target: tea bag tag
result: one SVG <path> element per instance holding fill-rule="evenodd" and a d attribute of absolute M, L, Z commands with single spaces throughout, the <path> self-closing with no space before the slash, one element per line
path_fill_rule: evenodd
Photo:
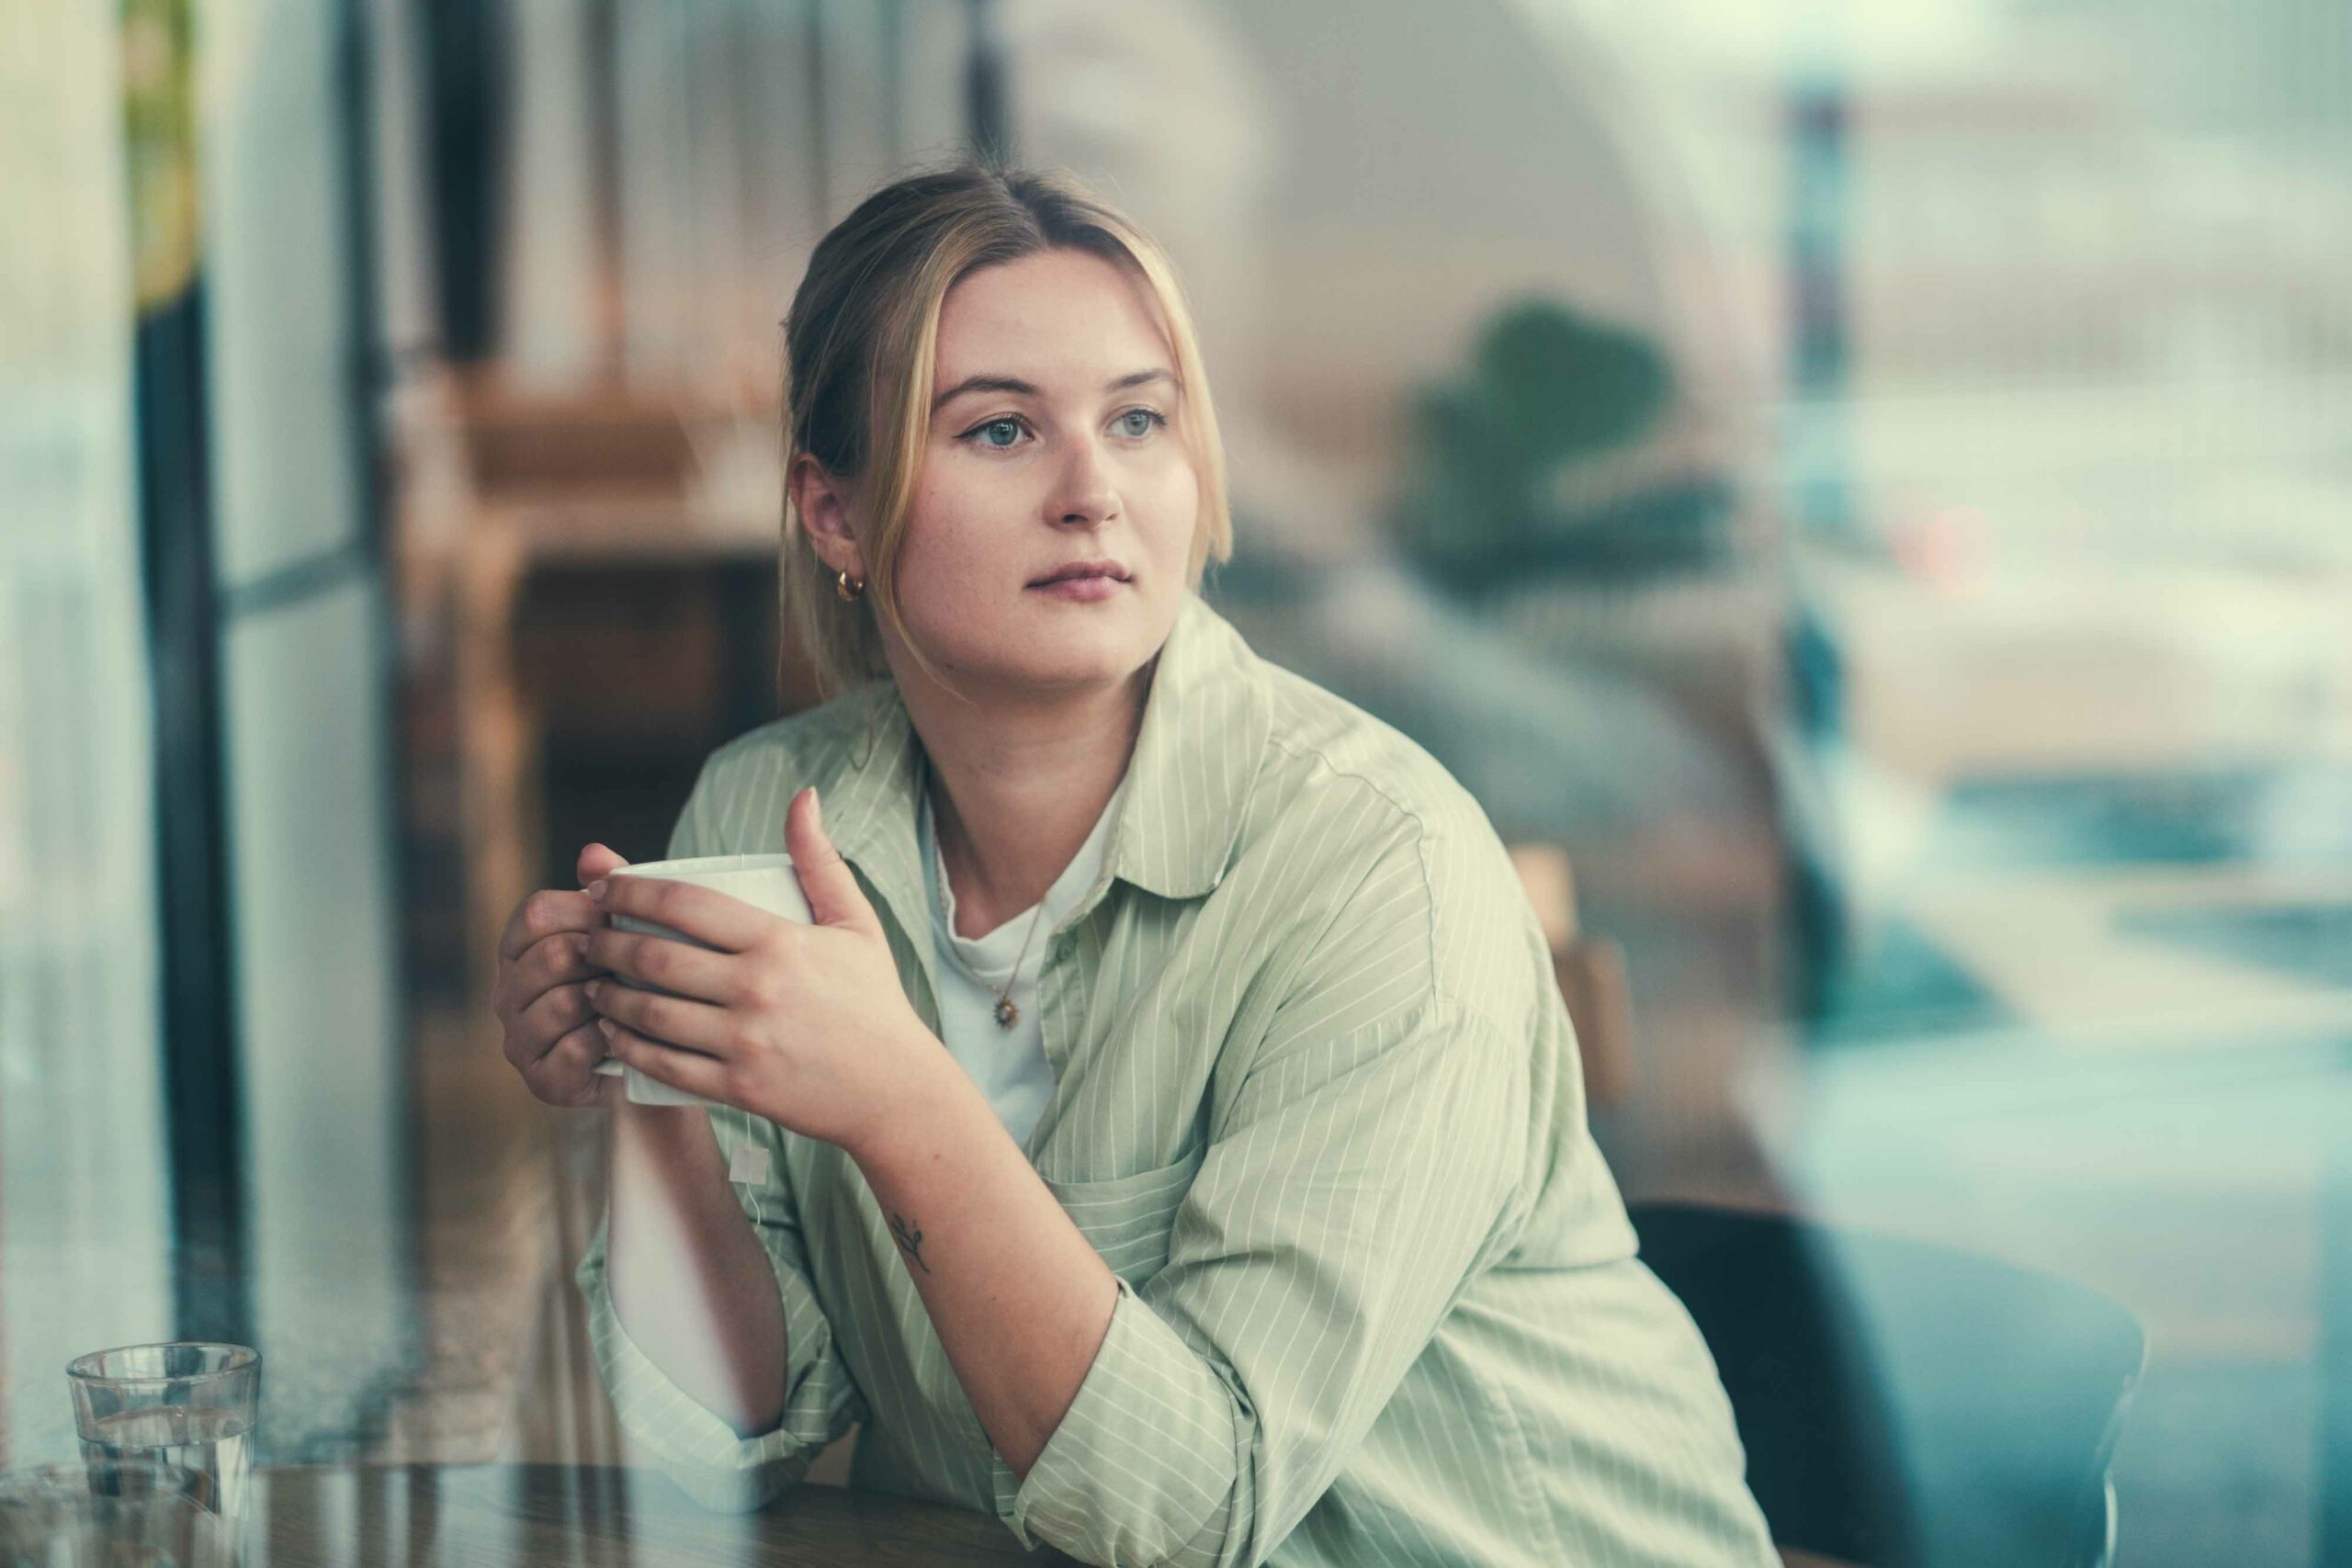
<path fill-rule="evenodd" d="M 763 1145 L 747 1141 L 735 1146 L 730 1156 L 729 1179 L 733 1184 L 763 1185 L 768 1181 L 771 1169 L 771 1152 Z"/>

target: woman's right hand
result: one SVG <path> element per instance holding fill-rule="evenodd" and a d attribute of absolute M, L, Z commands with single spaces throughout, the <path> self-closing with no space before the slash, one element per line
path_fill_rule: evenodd
<path fill-rule="evenodd" d="M 526 897 L 511 914 L 501 938 L 492 1002 L 504 1031 L 502 1052 L 537 1099 L 549 1104 L 574 1108 L 621 1102 L 623 1079 L 594 1072 L 594 1065 L 608 1053 L 583 984 L 605 972 L 592 966 L 583 955 L 587 934 L 600 926 L 604 915 L 585 893 L 543 888 Z M 591 844 L 578 856 L 577 870 L 582 888 L 629 863 L 602 844 Z"/>

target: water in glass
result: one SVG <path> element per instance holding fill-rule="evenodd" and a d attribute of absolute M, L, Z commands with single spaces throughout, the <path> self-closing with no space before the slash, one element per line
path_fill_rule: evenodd
<path fill-rule="evenodd" d="M 202 1484 L 196 1500 L 206 1508 L 231 1518 L 240 1517 L 251 1466 L 251 1415 L 245 1412 L 189 1406 L 133 1409 L 96 1418 L 81 1434 L 81 1450 L 85 1461 L 143 1460 L 184 1467 L 198 1475 Z"/>

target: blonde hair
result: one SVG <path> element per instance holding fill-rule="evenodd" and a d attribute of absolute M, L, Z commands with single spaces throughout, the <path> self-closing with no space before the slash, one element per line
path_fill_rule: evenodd
<path fill-rule="evenodd" d="M 970 273 L 1056 249 L 1082 251 L 1134 270 L 1155 300 L 1184 395 L 1177 423 L 1193 461 L 1201 499 L 1188 565 L 1188 586 L 1197 588 L 1206 561 L 1230 559 L 1232 534 L 1221 442 L 1190 315 L 1168 255 L 1137 226 L 1085 190 L 1072 176 L 969 162 L 902 178 L 870 194 L 816 245 L 786 321 L 782 428 L 786 481 L 782 523 L 780 588 L 786 649 L 796 640 L 810 661 L 820 702 L 889 673 L 877 617 L 888 622 L 927 672 L 939 674 L 910 636 L 899 609 L 897 568 L 928 434 L 938 322 L 947 290 Z M 862 479 L 864 506 L 853 525 L 868 575 L 864 597 L 844 602 L 794 505 L 788 476 L 803 453 L 835 478 Z"/>

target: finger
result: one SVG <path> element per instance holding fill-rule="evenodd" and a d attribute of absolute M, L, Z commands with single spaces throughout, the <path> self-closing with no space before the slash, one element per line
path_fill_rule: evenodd
<path fill-rule="evenodd" d="M 592 843 L 582 849 L 576 860 L 575 868 L 581 886 L 584 888 L 593 882 L 629 864 L 627 860 L 602 843 Z"/>
<path fill-rule="evenodd" d="M 587 894 L 544 888 L 525 897 L 511 914 L 500 939 L 499 956 L 510 962 L 519 959 L 533 943 L 559 931 L 593 930 L 601 912 Z"/>
<path fill-rule="evenodd" d="M 603 1077 L 594 1072 L 594 1065 L 607 1054 L 605 1038 L 594 1019 L 567 1032 L 547 1053 L 523 1069 L 523 1077 L 537 1097 L 547 1103 L 576 1108 L 600 1102 Z"/>
<path fill-rule="evenodd" d="M 514 1025 L 507 1031 L 506 1054 L 513 1066 L 526 1071 L 570 1032 L 593 1021 L 598 1010 L 592 1006 L 582 983 L 562 985 L 544 994 L 520 1013 Z"/>
<path fill-rule="evenodd" d="M 528 950 L 512 969 L 512 994 L 523 1009 L 558 985 L 593 977 L 599 972 L 587 955 L 589 945 L 596 933 L 563 932 L 541 940 Z"/>
<path fill-rule="evenodd" d="M 560 932 L 536 942 L 517 962 L 503 964 L 493 987 L 493 1010 L 502 1020 L 511 1023 L 555 986 L 594 976 L 598 972 L 584 955 L 589 935 L 577 932 Z"/>
<path fill-rule="evenodd" d="M 596 1013 L 622 1023 L 653 1039 L 721 1058 L 733 1055 L 734 1015 L 727 1010 L 699 1001 L 668 997 L 627 987 L 613 979 L 590 982 L 586 988 L 587 1000 Z"/>
<path fill-rule="evenodd" d="M 822 827 L 820 801 L 813 785 L 796 795 L 787 811 L 785 837 L 795 872 L 816 922 L 821 925 L 880 928 L 878 919 L 851 869 Z"/>
<path fill-rule="evenodd" d="M 757 944 L 781 919 L 717 890 L 657 876 L 633 874 L 625 871 L 591 886 L 590 894 L 605 915 L 622 914 L 658 923 L 725 953 L 741 953 Z"/>
<path fill-rule="evenodd" d="M 671 1046 L 607 1018 L 600 1026 L 606 1036 L 611 1053 L 628 1066 L 669 1087 L 722 1103 L 729 1102 L 729 1072 L 725 1064 L 711 1056 Z"/>
<path fill-rule="evenodd" d="M 659 936 L 605 929 L 582 938 L 585 955 L 582 962 L 592 971 L 600 971 L 682 997 L 723 1005 L 736 1001 L 742 987 L 741 970 L 743 960 L 736 955 L 717 953 Z"/>

